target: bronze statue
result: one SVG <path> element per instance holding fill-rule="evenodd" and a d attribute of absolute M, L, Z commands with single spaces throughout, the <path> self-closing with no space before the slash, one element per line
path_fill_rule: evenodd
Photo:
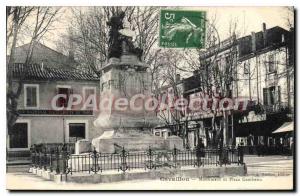
<path fill-rule="evenodd" d="M 125 12 L 122 12 L 118 15 L 112 16 L 108 22 L 107 23 L 108 26 L 110 26 L 109 37 L 109 47 L 108 58 L 114 57 L 119 58 L 121 54 L 121 43 L 119 30 L 123 29 L 123 20 L 125 16 Z"/>
<path fill-rule="evenodd" d="M 123 54 L 134 54 L 138 56 L 139 60 L 141 60 L 143 50 L 137 47 L 134 47 L 133 41 L 131 36 L 128 36 L 120 33 L 120 30 L 124 29 L 123 24 L 123 20 L 125 16 L 125 12 L 121 11 L 118 15 L 112 16 L 108 22 L 107 23 L 108 26 L 110 26 L 109 37 L 109 45 L 108 58 L 113 58 L 111 57 L 119 58 Z"/>

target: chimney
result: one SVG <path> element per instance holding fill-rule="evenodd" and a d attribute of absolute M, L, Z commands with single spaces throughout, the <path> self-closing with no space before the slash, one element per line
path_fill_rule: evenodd
<path fill-rule="evenodd" d="M 281 42 L 284 43 L 285 43 L 285 35 L 283 33 L 281 36 Z"/>
<path fill-rule="evenodd" d="M 74 57 L 74 53 L 73 50 L 70 50 L 68 51 L 69 55 L 68 54 L 69 60 L 70 62 L 74 62 L 75 61 Z"/>
<path fill-rule="evenodd" d="M 266 23 L 262 23 L 262 29 L 264 33 L 266 30 Z"/>
<path fill-rule="evenodd" d="M 267 36 L 266 23 L 264 23 L 262 24 L 263 38 L 263 42 L 265 48 L 267 45 Z"/>
<path fill-rule="evenodd" d="M 234 31 L 232 37 L 233 42 L 236 41 L 236 35 Z"/>
<path fill-rule="evenodd" d="M 254 53 L 256 50 L 256 38 L 255 34 L 256 36 L 255 32 L 251 32 L 251 40 L 252 52 Z"/>
<path fill-rule="evenodd" d="M 180 74 L 176 74 L 176 79 L 175 77 L 176 82 L 179 82 L 180 80 Z"/>
<path fill-rule="evenodd" d="M 69 45 L 68 52 L 69 61 L 72 62 L 74 62 L 75 61 L 74 48 L 73 32 L 69 29 L 68 44 Z"/>

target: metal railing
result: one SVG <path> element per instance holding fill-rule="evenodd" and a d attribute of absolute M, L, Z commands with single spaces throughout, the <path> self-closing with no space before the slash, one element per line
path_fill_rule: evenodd
<path fill-rule="evenodd" d="M 45 149 L 47 149 L 49 151 L 51 149 L 57 149 L 57 147 L 60 151 L 61 150 L 63 146 L 64 146 L 69 153 L 74 154 L 75 152 L 75 143 L 38 143 L 40 144 L 35 144 L 30 148 L 34 148 L 36 150 L 41 151 Z"/>
<path fill-rule="evenodd" d="M 287 156 L 292 154 L 292 150 L 290 146 L 284 146 L 274 145 L 270 146 L 262 145 L 256 145 L 250 146 L 252 145 L 245 145 L 247 146 L 243 146 L 243 150 L 244 154 L 257 155 L 285 155 Z"/>
<path fill-rule="evenodd" d="M 289 108 L 287 103 L 275 103 L 277 104 L 269 105 L 262 105 L 263 108 L 265 112 L 269 114 L 270 113 L 285 112 L 283 111 L 288 112 L 289 112 L 290 108 Z"/>
<path fill-rule="evenodd" d="M 97 152 L 95 149 L 91 152 L 80 154 L 71 154 L 66 144 L 61 147 L 47 148 L 46 147 L 37 149 L 33 146 L 31 149 L 32 167 L 38 168 L 55 172 L 58 174 L 72 174 L 76 172 L 96 173 L 111 170 L 126 172 L 126 171 L 134 169 L 140 169 L 149 170 L 164 167 L 176 168 L 188 166 L 192 167 L 217 166 L 229 165 L 234 164 L 239 165 L 244 163 L 243 158 L 244 155 L 242 147 L 234 148 L 210 149 L 205 148 L 198 150 L 183 150 L 185 151 L 178 150 L 175 146 L 173 150 L 165 151 L 154 150 L 149 147 L 149 149 L 145 151 L 128 151 L 123 147 L 121 151 L 117 153 L 105 153 Z"/>

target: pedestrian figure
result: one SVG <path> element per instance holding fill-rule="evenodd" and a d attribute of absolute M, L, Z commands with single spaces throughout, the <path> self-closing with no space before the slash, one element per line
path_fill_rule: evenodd
<path fill-rule="evenodd" d="M 196 151 L 197 165 L 198 167 L 202 165 L 201 158 L 201 157 L 205 157 L 204 144 L 202 140 L 202 138 L 200 138 L 198 145 L 197 143 Z"/>
<path fill-rule="evenodd" d="M 244 146 L 244 142 L 242 138 L 241 141 L 240 145 L 243 146 Z"/>
<path fill-rule="evenodd" d="M 257 152 L 258 156 L 261 156 L 262 154 L 262 144 L 259 142 L 257 146 Z"/>
<path fill-rule="evenodd" d="M 264 143 L 262 146 L 262 156 L 265 156 L 267 153 L 267 147 Z"/>
<path fill-rule="evenodd" d="M 247 143 L 249 147 L 249 154 L 253 154 L 254 153 L 253 150 L 254 152 L 253 145 L 253 136 L 251 133 L 248 138 L 248 142 Z"/>

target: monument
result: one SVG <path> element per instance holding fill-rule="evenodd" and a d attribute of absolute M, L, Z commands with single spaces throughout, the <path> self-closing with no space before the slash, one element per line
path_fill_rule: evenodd
<path fill-rule="evenodd" d="M 142 61 L 142 55 L 143 51 L 139 48 L 134 46 L 133 40 L 134 32 L 127 28 L 123 28 L 123 20 L 126 14 L 122 12 L 117 15 L 111 17 L 107 24 L 110 28 L 109 35 L 108 63 L 101 69 L 100 86 L 100 112 L 98 118 L 94 121 L 94 125 L 103 131 L 102 135 L 92 140 L 92 144 L 98 152 L 114 153 L 119 149 L 123 147 L 129 150 L 146 150 L 150 146 L 155 149 L 169 149 L 170 143 L 175 144 L 177 148 L 183 148 L 182 139 L 178 137 L 172 137 L 169 139 L 153 136 L 151 130 L 158 125 L 159 121 L 156 115 L 153 105 L 150 85 L 149 66 Z M 152 108 L 147 110 L 146 106 Z"/>

